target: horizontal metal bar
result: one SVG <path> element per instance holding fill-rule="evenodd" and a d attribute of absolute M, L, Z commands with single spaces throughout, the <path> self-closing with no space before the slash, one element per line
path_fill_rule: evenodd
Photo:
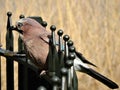
<path fill-rule="evenodd" d="M 23 54 L 16 54 L 15 56 L 15 53 L 11 51 L 5 50 L 1 48 L 0 49 L 0 56 L 7 57 L 7 58 L 11 58 L 11 60 L 14 60 L 22 64 L 25 64 L 26 66 L 26 67 L 30 68 L 36 72 L 39 73 L 39 68 L 34 64 L 30 62 L 26 63 L 26 55 L 25 54 L 21 55 Z M 7 55 L 6 53 L 7 51 Z M 30 61 L 30 60 L 29 59 L 29 61 Z"/>

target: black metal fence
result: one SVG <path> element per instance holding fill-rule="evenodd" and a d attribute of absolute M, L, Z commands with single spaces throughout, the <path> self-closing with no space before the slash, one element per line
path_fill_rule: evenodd
<path fill-rule="evenodd" d="M 14 36 L 12 30 L 15 29 L 11 22 L 12 13 L 10 12 L 7 13 L 8 18 L 7 22 L 6 45 L 6 50 L 1 48 L 0 49 L 0 56 L 6 57 L 6 80 L 7 90 L 14 90 L 14 61 L 17 61 L 18 63 L 18 90 L 78 90 L 78 83 L 77 78 L 73 65 L 73 61 L 75 57 L 74 53 L 75 49 L 71 40 L 69 40 L 69 36 L 68 35 L 64 35 L 63 37 L 63 32 L 62 30 L 58 30 L 57 32 L 59 39 L 60 40 L 55 40 L 55 32 L 56 28 L 53 24 L 50 28 L 51 30 L 52 39 L 50 41 L 48 59 L 47 57 L 48 63 L 48 73 L 44 75 L 40 75 L 39 69 L 33 63 L 32 65 L 29 59 L 28 59 L 24 50 L 23 42 L 22 41 L 20 37 L 18 39 L 18 53 L 14 52 Z M 44 27 L 48 26 L 46 25 L 48 24 L 44 21 L 43 21 L 41 17 L 29 17 L 34 19 L 37 21 Z M 24 16 L 20 14 L 20 18 L 24 18 Z M 58 50 L 56 48 L 57 46 Z M 57 41 L 59 42 L 56 42 Z"/>

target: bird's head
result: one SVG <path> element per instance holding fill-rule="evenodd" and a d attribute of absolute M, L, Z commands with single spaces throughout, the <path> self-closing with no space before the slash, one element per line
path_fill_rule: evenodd
<path fill-rule="evenodd" d="M 23 18 L 19 20 L 16 22 L 16 31 L 17 31 L 22 34 L 30 32 L 32 32 L 28 30 L 33 30 L 34 28 L 38 28 L 41 27 L 39 23 L 33 19 L 29 18 Z M 33 29 L 31 29 L 32 27 Z"/>
<path fill-rule="evenodd" d="M 39 23 L 35 20 L 30 18 L 24 18 L 20 19 L 20 20 L 16 22 L 16 31 L 18 31 L 19 32 L 22 39 L 26 40 L 31 39 L 37 37 L 39 37 L 41 35 L 45 35 L 47 33 L 48 35 L 48 31 Z"/>
<path fill-rule="evenodd" d="M 25 30 L 23 28 L 25 24 L 26 20 L 24 19 L 20 19 L 20 20 L 16 22 L 16 31 L 17 31 L 22 34 L 23 34 L 23 33 Z"/>

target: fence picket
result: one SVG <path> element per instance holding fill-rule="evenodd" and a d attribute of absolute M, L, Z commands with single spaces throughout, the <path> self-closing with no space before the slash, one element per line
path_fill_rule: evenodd
<path fill-rule="evenodd" d="M 14 69 L 13 66 L 14 68 L 14 64 L 13 60 L 9 59 L 11 58 L 6 58 L 6 70 L 7 78 L 6 76 L 7 80 L 7 90 L 14 90 Z M 6 49 L 12 51 L 13 51 L 13 46 L 14 48 L 13 43 L 13 34 L 11 28 L 12 30 L 12 26 L 11 19 L 12 14 L 13 13 L 9 12 L 7 14 L 8 17 L 7 26 L 6 41 Z"/>

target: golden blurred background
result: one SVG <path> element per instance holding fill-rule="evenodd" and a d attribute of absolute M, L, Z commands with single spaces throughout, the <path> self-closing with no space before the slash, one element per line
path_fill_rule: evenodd
<path fill-rule="evenodd" d="M 108 77 L 119 84 L 120 86 L 120 33 L 120 0 L 0 0 L 0 40 L 3 46 L 4 49 L 5 47 L 5 43 L 6 27 L 7 17 L 6 13 L 9 11 L 13 12 L 12 16 L 12 20 L 13 26 L 18 19 L 19 19 L 19 15 L 23 13 L 26 17 L 29 16 L 41 16 L 44 20 L 48 22 L 48 26 L 47 29 L 49 30 L 50 25 L 56 25 L 57 29 L 63 29 L 65 34 L 69 34 L 75 45 L 78 51 L 80 51 L 88 60 L 92 62 L 98 66 L 98 68 L 94 68 L 102 74 Z M 77 72 L 79 83 L 79 90 L 110 90 L 109 88 L 92 78 L 85 74 Z M 6 85 L 5 81 L 6 79 L 5 75 L 6 73 L 5 71 L 6 67 L 5 63 L 6 63 L 4 58 L 2 56 L 1 60 L 2 64 L 2 90 L 6 90 Z M 15 33 L 14 38 L 15 36 L 15 49 L 13 50 L 17 51 L 17 40 L 18 34 L 14 32 Z M 17 90 L 18 83 L 17 80 L 18 77 L 16 73 L 15 76 L 15 90 Z M 18 69 L 17 68 L 17 62 L 15 62 L 15 72 L 17 73 Z"/>

